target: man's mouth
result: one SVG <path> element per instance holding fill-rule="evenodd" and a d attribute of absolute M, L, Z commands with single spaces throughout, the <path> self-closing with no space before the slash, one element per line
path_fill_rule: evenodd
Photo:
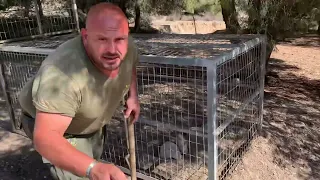
<path fill-rule="evenodd" d="M 108 63 L 116 63 L 118 61 L 119 57 L 117 56 L 110 57 L 104 56 L 103 55 L 103 59 Z"/>

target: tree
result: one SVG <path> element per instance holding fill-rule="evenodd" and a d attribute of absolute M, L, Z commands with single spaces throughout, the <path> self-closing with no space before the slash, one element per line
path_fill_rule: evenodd
<path fill-rule="evenodd" d="M 139 1 L 137 0 L 135 4 L 135 21 L 134 32 L 139 32 L 140 28 L 141 16 L 141 11 Z"/>
<path fill-rule="evenodd" d="M 307 32 L 312 27 L 319 22 L 319 14 L 320 1 L 316 0 L 236 0 L 220 0 L 224 22 L 225 21 L 228 32 L 234 33 L 265 34 L 268 40 L 267 45 L 267 52 L 266 67 L 268 70 L 268 62 L 272 52 L 277 42 L 282 40 L 294 34 Z M 320 31 L 318 26 L 318 32 Z"/>

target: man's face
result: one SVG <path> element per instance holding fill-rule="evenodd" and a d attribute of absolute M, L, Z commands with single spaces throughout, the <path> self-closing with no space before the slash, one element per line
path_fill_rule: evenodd
<path fill-rule="evenodd" d="M 97 22 L 92 24 L 94 25 L 87 29 L 82 29 L 82 34 L 84 45 L 86 46 L 87 52 L 90 57 L 96 66 L 100 69 L 108 71 L 112 71 L 118 69 L 122 61 L 127 53 L 128 43 L 128 35 L 129 31 L 126 22 L 112 20 L 108 20 L 102 21 L 97 20 Z"/>

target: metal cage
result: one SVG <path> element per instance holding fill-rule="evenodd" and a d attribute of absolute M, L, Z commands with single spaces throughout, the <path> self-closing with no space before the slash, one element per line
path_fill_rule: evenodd
<path fill-rule="evenodd" d="M 183 35 L 146 35 L 142 34 L 134 36 L 141 55 L 140 62 L 137 68 L 138 91 L 141 108 L 141 116 L 135 125 L 136 141 L 136 150 L 138 177 L 144 179 L 223 179 L 230 174 L 261 127 L 262 119 L 266 40 L 264 36 L 256 35 Z M 11 118 L 17 119 L 19 106 L 16 101 L 17 94 L 26 81 L 37 72 L 37 68 L 45 57 L 62 41 L 46 49 L 40 47 L 32 48 L 11 46 L 1 48 L 0 53 L 3 87 L 7 93 L 8 105 L 12 112 Z M 128 152 L 121 113 L 117 112 L 107 126 L 105 150 L 102 159 L 117 165 L 126 173 L 130 173 L 125 158 Z"/>

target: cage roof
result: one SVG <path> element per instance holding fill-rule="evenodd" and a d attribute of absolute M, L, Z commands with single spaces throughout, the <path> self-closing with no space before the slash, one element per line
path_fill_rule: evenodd
<path fill-rule="evenodd" d="M 146 56 L 170 57 L 173 58 L 177 57 L 182 58 L 191 58 L 212 59 L 215 57 L 219 56 L 223 53 L 230 51 L 237 47 L 244 46 L 251 40 L 257 39 L 258 35 L 245 35 L 223 34 L 199 34 L 195 35 L 191 34 L 132 34 L 141 55 Z M 3 46 L 37 48 L 55 49 L 60 45 L 70 39 L 76 36 L 78 34 L 68 34 L 62 35 L 49 37 L 30 40 L 14 42 L 9 42 L 4 44 Z"/>

